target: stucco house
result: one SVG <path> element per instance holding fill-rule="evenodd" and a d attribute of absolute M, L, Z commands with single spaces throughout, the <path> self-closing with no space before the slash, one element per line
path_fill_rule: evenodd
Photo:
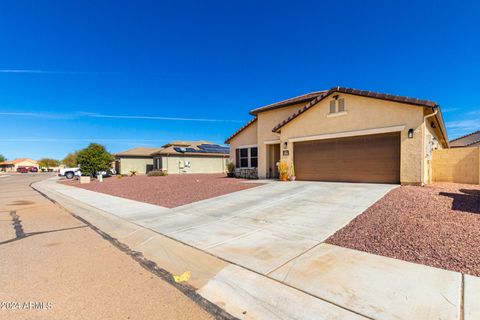
<path fill-rule="evenodd" d="M 9 161 L 0 162 L 0 171 L 7 172 L 16 172 L 19 166 L 20 167 L 27 167 L 29 168 L 34 167 L 39 168 L 38 163 L 38 162 L 29 158 L 20 158 Z"/>
<path fill-rule="evenodd" d="M 450 142 L 450 147 L 454 148 L 465 147 L 480 147 L 480 130 L 468 134 L 452 140 Z"/>
<path fill-rule="evenodd" d="M 229 158 L 229 148 L 206 141 L 173 141 L 161 147 L 162 149 L 153 153 L 154 165 L 154 170 L 162 170 L 170 174 L 195 173 L 224 173 L 226 170 L 226 164 Z"/>
<path fill-rule="evenodd" d="M 152 154 L 157 151 L 161 150 L 161 148 L 152 148 L 139 147 L 131 149 L 118 153 L 114 154 L 115 160 L 115 169 L 117 173 L 122 174 L 128 174 L 132 171 L 135 171 L 140 174 L 145 174 L 153 169 L 153 158 Z"/>
<path fill-rule="evenodd" d="M 114 154 L 115 158 L 115 168 L 118 174 L 128 174 L 132 171 L 136 171 L 139 174 L 145 174 L 152 170 L 162 170 L 169 174 L 186 173 L 224 173 L 226 170 L 226 163 L 229 158 L 229 148 L 208 142 L 209 141 L 173 141 L 164 145 L 159 148 L 147 148 L 141 147 L 135 148 Z"/>
<path fill-rule="evenodd" d="M 235 164 L 238 176 L 257 176 L 261 178 L 273 178 L 278 177 L 277 162 L 284 160 L 290 165 L 294 165 L 296 179 L 300 180 L 411 184 L 420 185 L 431 181 L 431 158 L 433 150 L 449 147 L 448 139 L 439 105 L 431 101 L 374 92 L 338 87 L 327 90 L 315 92 L 292 98 L 254 109 L 250 113 L 253 117 L 250 121 L 227 139 L 226 143 L 230 144 L 230 157 Z"/>

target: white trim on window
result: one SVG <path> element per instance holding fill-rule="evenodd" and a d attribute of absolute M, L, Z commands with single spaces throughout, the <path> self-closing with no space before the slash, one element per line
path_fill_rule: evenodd
<path fill-rule="evenodd" d="M 258 147 L 258 145 L 256 144 L 252 144 L 254 145 L 243 145 L 235 147 L 235 149 L 250 148 L 254 147 Z"/>
<path fill-rule="evenodd" d="M 342 132 L 327 134 L 316 135 L 306 136 L 294 137 L 287 140 L 290 142 L 294 142 L 307 141 L 318 140 L 348 137 L 365 135 L 378 134 L 396 132 L 404 130 L 406 126 L 404 125 L 400 125 L 398 126 L 380 128 L 367 129 L 363 130 L 351 131 Z"/>
<path fill-rule="evenodd" d="M 258 168 L 258 157 L 259 159 L 258 152 L 258 146 L 256 145 L 250 145 L 246 146 L 240 146 L 236 148 L 235 149 L 235 163 L 238 161 L 240 161 L 239 166 L 237 169 L 249 169 Z M 257 166 L 253 167 L 252 166 L 251 162 L 252 158 L 251 151 L 252 148 L 256 148 L 257 150 L 257 156 L 254 158 L 257 158 Z M 247 158 L 248 160 L 248 166 L 246 167 L 242 167 L 241 164 L 241 159 L 243 158 L 243 159 Z M 247 151 L 247 157 L 243 157 L 240 156 L 241 149 L 246 149 Z M 237 160 L 236 154 L 237 156 L 236 150 L 238 149 L 239 151 L 239 156 Z"/>

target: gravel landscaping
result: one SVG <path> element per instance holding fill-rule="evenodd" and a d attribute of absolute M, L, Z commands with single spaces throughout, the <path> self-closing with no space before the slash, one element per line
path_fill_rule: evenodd
<path fill-rule="evenodd" d="M 449 184 L 443 183 L 430 185 L 426 187 L 403 186 L 393 190 L 346 226 L 327 239 L 328 243 L 380 255 L 474 275 L 480 277 L 480 185 Z"/>
<path fill-rule="evenodd" d="M 95 180 L 88 184 L 81 184 L 76 180 L 62 180 L 61 182 L 65 184 L 103 193 L 171 208 L 190 203 L 238 191 L 255 187 L 261 184 L 253 183 L 243 183 L 248 180 L 224 177 L 226 176 L 222 174 L 188 174 L 180 175 L 176 174 L 174 175 L 150 177 L 144 175 L 131 177 L 115 177 L 105 178 L 103 183 L 100 183 Z"/>

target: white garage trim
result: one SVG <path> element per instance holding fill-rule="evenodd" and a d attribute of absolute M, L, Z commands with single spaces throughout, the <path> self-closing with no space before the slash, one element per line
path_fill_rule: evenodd
<path fill-rule="evenodd" d="M 318 135 L 312 135 L 308 136 L 294 137 L 287 140 L 290 142 L 310 141 L 315 140 L 332 139 L 336 138 L 349 137 L 365 135 L 378 134 L 388 133 L 401 131 L 405 129 L 405 125 L 400 125 L 398 126 L 387 127 L 381 128 L 366 129 L 364 130 L 350 131 Z"/>

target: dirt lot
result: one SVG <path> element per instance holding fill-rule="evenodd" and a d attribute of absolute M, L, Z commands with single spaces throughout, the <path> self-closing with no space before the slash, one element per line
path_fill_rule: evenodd
<path fill-rule="evenodd" d="M 242 183 L 247 180 L 240 179 L 228 178 L 221 174 L 186 174 L 182 175 L 172 175 L 157 177 L 139 176 L 119 178 L 115 177 L 106 178 L 102 184 L 95 181 L 89 184 L 84 184 L 80 185 L 78 181 L 74 180 L 61 180 L 65 184 L 83 188 L 89 190 L 153 204 L 170 208 L 238 191 L 254 187 L 260 185 L 253 183 Z"/>
<path fill-rule="evenodd" d="M 395 189 L 356 218 L 344 228 L 340 230 L 327 240 L 328 243 L 381 255 L 459 272 L 480 276 L 480 186 L 476 185 L 448 184 L 436 184 L 425 187 L 404 186 Z"/>
<path fill-rule="evenodd" d="M 114 246 L 86 225 L 30 188 L 29 183 L 46 178 L 41 176 L 21 175 L 4 177 L 0 183 L 0 271 L 0 319 L 175 319 L 214 319 L 211 315 L 173 286 L 145 269 L 132 258 Z"/>

